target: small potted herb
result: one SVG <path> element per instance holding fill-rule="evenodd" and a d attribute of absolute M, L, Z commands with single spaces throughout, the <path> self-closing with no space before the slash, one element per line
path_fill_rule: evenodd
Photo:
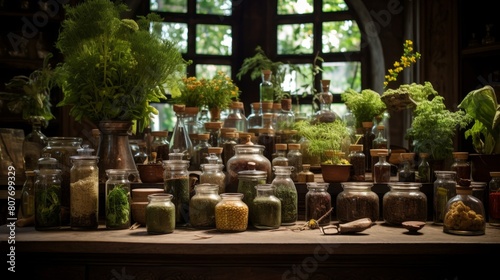
<path fill-rule="evenodd" d="M 382 114 L 386 109 L 386 105 L 381 99 L 380 94 L 374 91 L 369 89 L 365 89 L 360 92 L 356 92 L 356 91 L 352 89 L 348 89 L 342 93 L 341 98 L 345 103 L 346 107 L 351 111 L 354 116 L 356 120 L 356 128 L 359 129 L 363 127 L 362 124 L 364 122 L 373 122 L 375 117 Z"/>

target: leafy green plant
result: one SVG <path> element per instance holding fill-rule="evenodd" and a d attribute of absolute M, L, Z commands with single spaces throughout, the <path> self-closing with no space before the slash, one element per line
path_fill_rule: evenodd
<path fill-rule="evenodd" d="M 115 227 L 119 227 L 127 224 L 130 220 L 130 214 L 129 193 L 127 188 L 123 185 L 117 185 L 107 194 L 106 209 L 106 222 L 107 226 Z"/>
<path fill-rule="evenodd" d="M 64 60 L 56 69 L 58 76 L 58 82 L 64 94 L 64 99 L 56 106 L 71 106 L 70 113 L 77 121 L 87 118 L 95 122 L 111 120 L 140 121 L 140 131 L 150 123 L 151 114 L 159 114 L 149 102 L 158 102 L 165 99 L 167 90 L 176 92 L 188 62 L 183 59 L 175 43 L 161 38 L 148 30 L 162 19 L 155 13 L 140 17 L 136 20 L 120 18 L 123 13 L 129 10 L 125 4 L 106 0 L 88 0 L 73 6 L 65 4 L 66 17 L 62 23 L 62 29 L 56 42 L 56 46 L 64 56 Z"/>
<path fill-rule="evenodd" d="M 382 100 L 380 95 L 376 92 L 369 89 L 365 89 L 360 92 L 358 92 L 352 89 L 348 89 L 341 94 L 341 98 L 345 103 L 346 107 L 352 112 L 356 120 L 356 127 L 358 128 L 362 127 L 362 122 L 372 122 L 375 117 L 383 113 L 386 109 L 386 105 Z"/>

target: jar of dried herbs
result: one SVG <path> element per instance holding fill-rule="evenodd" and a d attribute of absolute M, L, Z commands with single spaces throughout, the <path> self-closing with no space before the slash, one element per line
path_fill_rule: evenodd
<path fill-rule="evenodd" d="M 188 168 L 189 164 L 189 160 L 171 159 L 162 162 L 165 170 L 164 183 L 165 192 L 173 196 L 172 202 L 175 206 L 175 220 L 177 226 L 186 226 L 189 222 L 189 202 L 190 198 L 189 181 L 189 173 Z M 173 155 L 171 152 L 169 156 Z"/>
<path fill-rule="evenodd" d="M 447 202 L 456 195 L 456 181 L 455 179 L 456 175 L 456 171 L 435 171 L 436 179 L 433 185 L 433 223 L 437 225 L 443 225 L 446 207 Z"/>
<path fill-rule="evenodd" d="M 199 184 L 195 186 L 195 194 L 190 200 L 189 204 L 190 226 L 197 228 L 211 228 L 215 227 L 215 207 L 221 200 L 219 193 L 218 195 L 219 185 L 214 184 L 203 183 L 205 184 Z"/>
<path fill-rule="evenodd" d="M 302 170 L 303 161 L 303 157 L 301 152 L 301 148 L 300 144 L 296 143 L 292 143 L 288 144 L 288 151 L 287 155 L 288 161 L 288 165 L 294 167 L 293 171 L 292 169 L 291 177 L 294 182 L 298 182 L 298 175 Z"/>
<path fill-rule="evenodd" d="M 260 184 L 266 184 L 267 180 L 267 173 L 264 171 L 255 169 L 255 163 L 250 161 L 247 165 L 247 170 L 243 170 L 238 172 L 238 185 L 237 192 L 243 194 L 243 198 L 242 199 L 245 204 L 249 207 L 249 214 L 251 218 L 253 210 L 253 201 L 257 194 L 255 187 Z"/>
<path fill-rule="evenodd" d="M 107 169 L 106 172 L 108 178 L 105 184 L 105 223 L 107 229 L 126 229 L 130 227 L 131 213 L 130 181 L 128 179 L 129 171 L 124 169 Z"/>
<path fill-rule="evenodd" d="M 176 213 L 175 206 L 172 202 L 173 195 L 169 194 L 163 194 L 152 194 L 148 195 L 148 204 L 146 207 L 146 229 L 149 234 L 164 234 L 171 233 L 174 231 L 176 224 Z"/>
<path fill-rule="evenodd" d="M 59 229 L 61 226 L 61 169 L 41 169 L 36 171 L 36 179 L 34 184 L 35 192 L 35 230 L 48 230 Z"/>
<path fill-rule="evenodd" d="M 320 222 L 319 220 L 319 225 L 322 226 L 329 225 L 331 221 L 331 213 L 324 217 L 323 216 L 329 211 L 332 206 L 331 200 L 331 196 L 328 192 L 329 183 L 313 182 L 307 184 L 308 191 L 305 196 L 305 220 L 308 221 L 312 219 L 318 220 L 323 217 Z"/>
<path fill-rule="evenodd" d="M 227 174 L 226 175 L 226 192 L 237 192 L 238 184 L 238 172 L 248 169 L 248 163 L 251 162 L 255 163 L 255 170 L 265 171 L 267 175 L 266 183 L 270 183 L 272 179 L 271 161 L 263 155 L 264 146 L 260 145 L 251 145 L 239 144 L 234 147 L 235 155 L 228 160 L 226 167 Z"/>
<path fill-rule="evenodd" d="M 253 201 L 253 206 L 250 218 L 252 224 L 255 228 L 260 229 L 275 229 L 280 227 L 281 223 L 281 202 L 274 194 L 275 187 L 271 184 L 260 184 L 255 187 L 257 193 L 255 198 Z"/>
<path fill-rule="evenodd" d="M 377 194 L 371 190 L 373 183 L 367 182 L 344 182 L 340 184 L 344 190 L 338 194 L 336 200 L 336 210 L 337 220 L 341 223 L 345 223 L 364 218 L 370 218 L 374 223 L 379 219 L 379 198 Z"/>
<path fill-rule="evenodd" d="M 351 171 L 350 179 L 353 181 L 360 182 L 364 182 L 365 180 L 365 173 L 366 157 L 364 153 L 363 152 L 363 145 L 361 144 L 351 144 L 349 148 L 348 160 L 352 166 Z"/>
<path fill-rule="evenodd" d="M 212 152 L 207 159 L 208 163 L 200 165 L 202 172 L 200 175 L 200 185 L 205 183 L 210 184 L 214 184 L 218 186 L 218 194 L 225 193 L 226 176 L 223 170 L 223 164 L 219 163 L 219 158 Z"/>
<path fill-rule="evenodd" d="M 243 194 L 237 193 L 224 193 L 220 195 L 222 199 L 215 207 L 216 229 L 222 232 L 241 232 L 246 230 L 248 225 L 249 213 L 247 205 L 242 201 Z"/>
<path fill-rule="evenodd" d="M 281 225 L 287 226 L 289 225 L 293 225 L 297 222 L 298 216 L 298 196 L 297 191 L 295 185 L 293 181 L 290 177 L 292 166 L 276 166 L 274 169 L 275 177 L 271 184 L 275 187 L 275 195 L 281 202 Z"/>
<path fill-rule="evenodd" d="M 383 197 L 383 217 L 385 222 L 390 225 L 400 226 L 405 221 L 421 221 L 425 222 L 427 219 L 427 198 L 425 194 L 420 191 L 422 184 L 418 183 L 404 182 L 399 182 L 397 183 L 391 183 L 388 185 L 390 189 Z"/>

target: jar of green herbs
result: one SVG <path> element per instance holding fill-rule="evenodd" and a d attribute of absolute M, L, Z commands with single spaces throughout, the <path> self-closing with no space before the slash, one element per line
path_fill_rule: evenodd
<path fill-rule="evenodd" d="M 191 226 L 197 228 L 211 228 L 215 227 L 215 207 L 221 200 L 219 193 L 218 195 L 219 186 L 215 184 L 210 184 L 207 183 L 203 184 L 199 184 L 194 187 L 195 191 L 195 195 L 191 199 L 189 204 L 189 208 L 190 222 Z"/>
<path fill-rule="evenodd" d="M 105 221 L 107 229 L 126 229 L 130 227 L 131 215 L 130 181 L 128 179 L 129 171 L 124 169 L 106 169 L 107 178 L 108 178 L 105 184 Z"/>
<path fill-rule="evenodd" d="M 298 217 L 298 194 L 294 183 L 290 176 L 293 167 L 289 166 L 277 166 L 274 168 L 275 178 L 272 182 L 272 184 L 275 188 L 275 195 L 281 202 L 281 225 L 286 226 L 290 225 L 294 225 L 297 221 Z"/>
<path fill-rule="evenodd" d="M 59 229 L 61 226 L 61 169 L 41 169 L 36 171 L 37 174 L 35 184 L 35 230 L 48 230 Z"/>
<path fill-rule="evenodd" d="M 258 229 L 276 229 L 280 227 L 281 223 L 281 202 L 274 194 L 275 187 L 271 184 L 260 184 L 255 187 L 257 193 L 255 198 L 253 201 L 253 206 L 250 219 L 253 226 Z"/>
<path fill-rule="evenodd" d="M 186 226 L 189 222 L 189 202 L 190 198 L 189 183 L 189 173 L 188 169 L 189 165 L 189 160 L 171 159 L 162 162 L 165 170 L 164 181 L 165 192 L 173 196 L 172 201 L 175 206 L 176 213 L 175 217 L 177 226 Z M 171 157 L 172 153 L 169 154 Z"/>
<path fill-rule="evenodd" d="M 148 204 L 146 207 L 146 228 L 148 234 L 166 234 L 171 233 L 175 230 L 176 222 L 175 214 L 176 216 L 175 206 L 172 202 L 173 195 L 169 194 L 160 193 L 156 194 L 152 194 L 148 195 Z"/>

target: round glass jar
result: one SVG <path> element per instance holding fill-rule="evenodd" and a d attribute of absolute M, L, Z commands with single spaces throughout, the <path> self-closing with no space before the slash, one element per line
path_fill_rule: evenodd
<path fill-rule="evenodd" d="M 240 171 L 247 170 L 248 163 L 251 162 L 255 163 L 255 170 L 265 171 L 267 175 L 266 183 L 270 183 L 272 179 L 272 174 L 271 161 L 263 155 L 264 146 L 260 145 L 251 145 L 239 144 L 234 146 L 235 155 L 228 160 L 226 166 L 226 192 L 237 192 L 238 184 L 238 174 Z"/>
<path fill-rule="evenodd" d="M 481 235 L 485 234 L 485 229 L 486 225 L 484 207 L 480 200 L 472 195 L 472 188 L 469 186 L 463 186 L 457 185 L 456 188 L 457 195 L 453 197 L 447 202 L 445 215 L 443 225 L 443 232 L 460 235 Z"/>
<path fill-rule="evenodd" d="M 244 194 L 236 193 L 224 193 L 220 195 L 222 199 L 215 207 L 216 229 L 222 232 L 241 232 L 246 230 L 248 225 L 249 213 L 248 207 L 242 200 Z"/>
<path fill-rule="evenodd" d="M 189 202 L 190 198 L 189 179 L 189 173 L 188 169 L 189 165 L 189 160 L 182 160 L 178 159 L 172 160 L 163 161 L 165 173 L 164 178 L 164 184 L 165 192 L 172 195 L 172 202 L 175 206 L 175 220 L 177 226 L 186 226 L 189 222 Z M 171 152 L 169 156 L 173 156 Z"/>
<path fill-rule="evenodd" d="M 255 163 L 249 161 L 248 166 L 248 170 L 243 170 L 238 172 L 238 185 L 237 192 L 243 194 L 243 198 L 242 199 L 245 204 L 249 207 L 249 214 L 251 218 L 252 213 L 252 209 L 253 201 L 257 194 L 255 187 L 260 184 L 267 184 L 267 172 L 260 170 L 255 170 Z"/>
<path fill-rule="evenodd" d="M 309 221 L 312 219 L 316 220 L 320 226 L 325 226 L 330 224 L 331 220 L 331 213 L 327 215 L 325 214 L 331 209 L 332 205 L 331 200 L 331 196 L 328 192 L 329 183 L 311 182 L 310 183 L 306 183 L 308 191 L 305 196 L 305 220 Z M 318 220 L 322 217 L 321 221 Z"/>
<path fill-rule="evenodd" d="M 225 184 L 226 176 L 223 170 L 224 165 L 216 163 L 209 163 L 207 164 L 202 164 L 201 167 L 202 172 L 200 175 L 200 184 L 214 184 L 218 186 L 218 194 L 224 193 L 225 191 Z"/>
<path fill-rule="evenodd" d="M 252 203 L 253 206 L 250 218 L 252 224 L 255 228 L 260 229 L 276 229 L 280 227 L 281 223 L 281 201 L 274 195 L 274 191 L 275 187 L 271 184 L 260 184 L 255 186 L 256 192 L 256 196 Z"/>
<path fill-rule="evenodd" d="M 457 173 L 453 171 L 435 171 L 436 179 L 433 185 L 433 223 L 437 225 L 442 225 L 445 213 L 446 205 L 449 199 L 456 195 L 456 182 L 455 178 Z"/>
<path fill-rule="evenodd" d="M 215 184 L 202 183 L 204 184 L 199 184 L 194 187 L 195 191 L 195 195 L 190 200 L 189 204 L 190 226 L 197 228 L 215 228 L 215 207 L 221 200 L 219 193 L 218 195 L 219 186 Z"/>
<path fill-rule="evenodd" d="M 164 234 L 171 233 L 174 231 L 176 223 L 176 215 L 175 206 L 171 201 L 173 197 L 171 194 L 149 194 L 148 197 L 148 204 L 146 207 L 146 229 L 148 234 Z"/>
<path fill-rule="evenodd" d="M 298 194 L 295 185 L 293 181 L 290 177 L 292 167 L 288 166 L 275 166 L 275 178 L 272 182 L 272 184 L 275 188 L 275 195 L 281 202 L 281 225 L 287 226 L 289 225 L 293 225 L 297 222 L 298 216 Z"/>
<path fill-rule="evenodd" d="M 379 218 L 379 198 L 377 194 L 371 190 L 373 183 L 365 182 L 367 183 L 359 182 L 344 182 L 340 184 L 344 190 L 338 194 L 336 200 L 336 208 L 337 220 L 341 223 L 345 223 L 364 218 L 370 218 L 375 223 Z"/>
<path fill-rule="evenodd" d="M 105 184 L 105 223 L 107 229 L 128 229 L 131 224 L 131 201 L 130 190 L 129 171 L 125 169 L 108 169 L 106 172 L 108 178 Z"/>
<path fill-rule="evenodd" d="M 35 230 L 46 230 L 59 229 L 61 226 L 61 169 L 42 169 L 40 170 L 35 170 L 36 174 L 36 179 L 34 184 L 35 192 Z"/>
<path fill-rule="evenodd" d="M 383 217 L 385 222 L 390 225 L 400 226 L 405 221 L 420 221 L 425 222 L 427 219 L 427 198 L 425 194 L 420 191 L 422 184 L 418 183 L 402 182 L 392 183 L 388 184 L 390 191 L 383 196 Z"/>

